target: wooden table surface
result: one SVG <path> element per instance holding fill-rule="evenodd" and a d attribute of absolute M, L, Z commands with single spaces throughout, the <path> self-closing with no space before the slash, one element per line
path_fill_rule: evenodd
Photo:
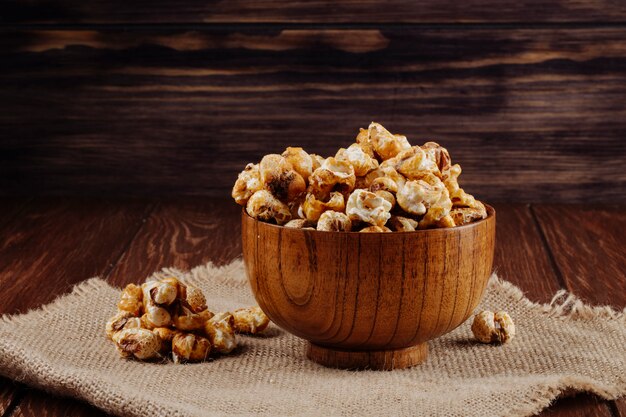
<path fill-rule="evenodd" d="M 26 199 L 4 200 L 0 211 L 0 313 L 19 313 L 49 302 L 83 279 L 98 275 L 119 286 L 132 282 L 138 282 L 154 271 L 169 266 L 185 269 L 210 261 L 224 265 L 241 254 L 239 210 L 232 201 L 203 198 L 189 198 L 173 200 L 123 200 L 50 198 Z M 558 289 L 566 288 L 593 304 L 608 304 L 620 309 L 626 305 L 626 259 L 623 236 L 626 231 L 626 206 L 493 204 L 497 211 L 497 239 L 495 267 L 500 276 L 520 286 L 531 300 L 547 303 Z M 100 411 L 81 401 L 58 397 L 0 377 L 0 413 L 1 417 L 20 416 L 103 415 Z M 560 399 L 541 416 L 581 416 L 626 417 L 626 400 L 606 401 L 591 395 L 579 394 L 573 397 Z"/>

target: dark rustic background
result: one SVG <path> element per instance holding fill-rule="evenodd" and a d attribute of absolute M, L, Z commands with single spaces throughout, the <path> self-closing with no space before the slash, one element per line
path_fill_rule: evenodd
<path fill-rule="evenodd" d="M 229 1 L 144 1 L 10 0 L 0 4 L 0 193 L 4 195 L 177 195 L 182 194 L 225 195 L 245 163 L 295 144 L 325 155 L 351 142 L 359 129 L 373 120 L 407 136 L 415 145 L 433 139 L 443 143 L 463 166 L 462 185 L 482 199 L 530 202 L 626 202 L 626 2 L 614 0 L 501 2 L 496 0 L 411 2 L 362 0 L 309 2 L 233 0 Z"/>

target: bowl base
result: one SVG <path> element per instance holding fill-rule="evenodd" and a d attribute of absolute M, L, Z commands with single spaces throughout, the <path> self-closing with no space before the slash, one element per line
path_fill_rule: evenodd
<path fill-rule="evenodd" d="M 310 360 L 325 366 L 334 368 L 349 369 L 389 370 L 398 369 L 404 369 L 421 363 L 425 361 L 428 355 L 428 347 L 427 342 L 406 348 L 388 350 L 368 351 L 351 351 L 319 346 L 312 343 L 308 343 L 307 356 Z"/>

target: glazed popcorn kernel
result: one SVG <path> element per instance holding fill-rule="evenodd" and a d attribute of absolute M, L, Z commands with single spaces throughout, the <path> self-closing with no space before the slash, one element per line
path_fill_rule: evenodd
<path fill-rule="evenodd" d="M 289 147 L 281 154 L 265 155 L 258 164 L 248 164 L 236 180 L 232 195 L 236 202 L 246 208 L 246 212 L 253 218 L 291 228 L 314 229 L 325 231 L 359 231 L 366 228 L 368 232 L 404 232 L 433 228 L 447 228 L 464 225 L 487 217 L 487 211 L 484 205 L 462 189 L 457 182 L 462 170 L 459 164 L 453 164 L 448 150 L 434 141 L 426 141 L 422 146 L 411 145 L 406 136 L 392 133 L 373 121 L 366 130 L 361 128 L 354 143 L 338 149 L 334 156 L 326 157 L 307 153 L 303 148 Z"/>
<path fill-rule="evenodd" d="M 214 315 L 208 308 L 206 298 L 200 289 L 192 285 L 180 281 L 174 277 L 156 274 L 140 286 L 131 284 L 122 290 L 121 300 L 118 304 L 118 312 L 105 323 L 105 336 L 111 340 L 122 357 L 127 359 L 150 360 L 171 358 L 175 363 L 196 362 L 205 360 L 212 354 L 228 354 L 237 347 L 235 332 L 253 334 L 263 331 L 269 325 L 269 319 L 258 306 L 237 310 L 233 313 L 224 312 Z"/>
<path fill-rule="evenodd" d="M 472 324 L 471 329 L 476 339 L 483 343 L 497 343 L 501 344 L 506 343 L 512 339 L 515 335 L 515 326 L 512 319 L 506 312 L 502 311 L 495 312 L 489 311 L 482 311 L 475 316 Z"/>
<path fill-rule="evenodd" d="M 250 307 L 246 308 L 238 309 L 232 313 L 235 332 L 247 334 L 256 334 L 264 331 L 269 324 L 269 319 L 259 307 Z"/>
<path fill-rule="evenodd" d="M 326 211 L 321 215 L 319 220 L 317 224 L 317 230 L 322 231 L 342 231 L 346 232 L 351 230 L 352 226 L 352 223 L 349 217 L 344 213 L 332 211 Z"/>
<path fill-rule="evenodd" d="M 389 212 L 392 206 L 390 202 L 380 196 L 365 190 L 355 190 L 350 196 L 346 208 L 346 213 L 351 220 L 356 221 L 362 221 L 377 226 L 383 226 L 391 216 Z"/>

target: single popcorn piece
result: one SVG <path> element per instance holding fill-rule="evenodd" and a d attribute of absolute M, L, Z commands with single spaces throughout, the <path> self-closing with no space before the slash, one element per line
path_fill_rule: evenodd
<path fill-rule="evenodd" d="M 310 222 L 317 222 L 322 214 L 326 211 L 330 210 L 337 211 L 344 211 L 345 207 L 345 200 L 343 195 L 339 192 L 331 192 L 328 201 L 318 200 L 314 194 L 308 193 L 301 207 L 302 215 Z"/>
<path fill-rule="evenodd" d="M 383 161 L 394 157 L 402 151 L 410 148 L 411 146 L 406 137 L 402 135 L 396 135 L 392 134 L 381 125 L 373 121 L 368 128 L 368 137 L 369 141 L 372 145 L 375 152 Z"/>
<path fill-rule="evenodd" d="M 305 151 L 300 147 L 287 147 L 285 151 L 282 154 L 286 161 L 290 163 L 295 171 L 306 181 L 313 172 L 313 160 L 311 156 Z"/>
<path fill-rule="evenodd" d="M 164 282 L 159 280 L 155 280 L 144 283 L 141 287 L 142 289 L 144 302 L 151 303 L 158 306 L 168 306 L 176 299 L 178 292 L 178 286 L 170 282 Z"/>
<path fill-rule="evenodd" d="M 211 344 L 209 340 L 201 336 L 190 333 L 177 333 L 172 340 L 172 356 L 174 363 L 199 362 L 207 359 L 211 351 Z"/>
<path fill-rule="evenodd" d="M 392 207 L 391 203 L 383 198 L 375 194 L 365 190 L 357 189 L 349 197 L 346 207 L 346 213 L 351 221 L 362 221 L 377 226 L 383 226 L 391 216 L 389 212 Z"/>
<path fill-rule="evenodd" d="M 207 309 L 206 299 L 204 295 L 200 289 L 191 285 L 187 284 L 182 288 L 180 298 L 185 307 L 186 307 L 194 313 L 199 313 Z"/>
<path fill-rule="evenodd" d="M 116 333 L 114 340 L 117 348 L 121 356 L 127 358 L 135 358 L 141 360 L 148 360 L 160 357 L 161 341 L 158 336 L 149 330 L 138 328 L 128 328 Z"/>
<path fill-rule="evenodd" d="M 435 142 L 427 142 L 420 147 L 428 154 L 432 156 L 430 157 L 435 161 L 440 172 L 447 170 L 451 165 L 451 159 L 448 150 Z"/>
<path fill-rule="evenodd" d="M 119 311 L 116 315 L 110 318 L 107 322 L 105 327 L 105 331 L 108 338 L 112 340 L 114 336 L 114 334 L 126 328 L 141 328 L 141 320 L 128 311 Z"/>
<path fill-rule="evenodd" d="M 306 183 L 303 177 L 299 173 L 295 171 L 292 164 L 286 160 L 283 156 L 275 154 L 270 154 L 263 157 L 259 165 L 260 175 L 264 188 L 279 200 L 285 202 L 290 201 L 296 198 L 306 190 Z"/>
<path fill-rule="evenodd" d="M 424 175 L 435 172 L 440 175 L 438 167 L 433 153 L 427 153 L 419 146 L 414 146 L 401 152 L 393 159 L 395 167 L 399 173 L 403 175 L 408 179 L 421 179 Z"/>
<path fill-rule="evenodd" d="M 255 164 L 249 163 L 239 175 L 233 187 L 231 194 L 236 203 L 240 205 L 245 206 L 250 197 L 257 191 L 261 190 L 264 187 L 260 177 L 259 164 Z"/>
<path fill-rule="evenodd" d="M 382 177 L 375 178 L 371 183 L 369 187 L 369 191 L 373 192 L 382 191 L 386 191 L 392 193 L 397 193 L 399 188 L 397 182 L 390 177 L 384 176 L 380 176 Z"/>
<path fill-rule="evenodd" d="M 148 329 L 152 329 L 157 327 L 161 327 L 168 326 L 172 323 L 172 318 L 169 312 L 166 308 L 162 307 L 152 304 L 148 304 L 145 308 L 145 314 L 141 318 L 143 327 Z"/>
<path fill-rule="evenodd" d="M 457 164 L 453 165 L 447 170 L 443 172 L 443 182 L 448 190 L 454 207 L 464 207 L 475 208 L 483 212 L 483 218 L 485 218 L 487 214 L 484 205 L 478 201 L 471 195 L 465 192 L 458 184 L 458 178 L 462 171 L 460 165 Z"/>
<path fill-rule="evenodd" d="M 314 171 L 309 180 L 309 192 L 313 194 L 318 198 L 323 198 L 327 196 L 333 191 L 337 191 L 345 195 L 353 190 L 356 182 L 356 177 L 354 169 L 352 165 L 345 161 L 340 161 L 333 157 L 328 157 L 320 167 Z"/>
<path fill-rule="evenodd" d="M 390 229 L 384 226 L 370 226 L 362 229 L 358 232 L 365 233 L 375 233 L 392 232 Z"/>
<path fill-rule="evenodd" d="M 476 339 L 483 343 L 495 343 L 504 344 L 511 340 L 515 335 L 515 326 L 512 319 L 506 312 L 502 311 L 495 312 L 489 311 L 482 311 L 475 316 L 472 324 L 471 329 Z"/>
<path fill-rule="evenodd" d="M 234 328 L 236 333 L 251 334 L 256 334 L 264 331 L 269 324 L 269 319 L 261 309 L 260 307 L 256 306 L 254 307 L 242 308 L 236 310 L 232 313 L 234 321 Z"/>
<path fill-rule="evenodd" d="M 180 305 L 178 313 L 174 315 L 172 320 L 173 326 L 179 330 L 188 331 L 192 331 L 202 329 L 204 325 L 213 315 L 208 309 L 195 314 L 193 311 L 186 307 Z"/>
<path fill-rule="evenodd" d="M 205 324 L 204 330 L 210 341 L 213 349 L 218 353 L 224 354 L 229 353 L 236 348 L 237 344 L 234 328 L 234 318 L 232 314 L 228 312 L 223 312 L 217 314 L 208 321 Z"/>
<path fill-rule="evenodd" d="M 458 207 L 460 208 L 455 208 L 450 211 L 450 215 L 455 226 L 459 226 L 470 223 L 474 221 L 479 220 L 484 218 L 485 214 L 481 209 L 477 208 L 463 207 Z"/>
<path fill-rule="evenodd" d="M 378 161 L 367 153 L 359 143 L 354 143 L 346 149 L 342 148 L 339 149 L 335 156 L 336 159 L 342 161 L 346 161 L 353 166 L 356 176 L 364 176 L 369 172 L 379 167 Z"/>
<path fill-rule="evenodd" d="M 423 178 L 425 179 L 407 181 L 405 185 L 400 189 L 396 195 L 397 201 L 401 208 L 408 213 L 416 215 L 421 215 L 426 214 L 427 209 L 439 202 L 442 207 L 444 205 L 442 199 L 448 198 L 446 188 L 439 178 L 434 175 L 428 175 Z M 441 196 L 445 193 L 446 197 Z"/>
<path fill-rule="evenodd" d="M 418 226 L 418 222 L 413 219 L 401 216 L 392 215 L 388 223 L 388 224 L 393 231 L 400 232 L 408 232 L 417 230 Z"/>
<path fill-rule="evenodd" d="M 141 287 L 134 284 L 128 284 L 124 289 L 121 294 L 120 300 L 118 303 L 118 309 L 122 311 L 126 311 L 130 313 L 135 316 L 139 316 L 141 313 L 143 305 L 143 297 Z"/>
<path fill-rule="evenodd" d="M 325 211 L 320 217 L 318 221 L 316 230 L 321 231 L 331 231 L 335 232 L 339 231 L 346 232 L 350 231 L 352 227 L 352 223 L 349 217 L 344 213 L 332 211 Z"/>
<path fill-rule="evenodd" d="M 291 213 L 289 207 L 284 203 L 279 200 L 266 190 L 256 191 L 248 201 L 246 208 L 247 213 L 252 217 L 261 220 L 268 221 L 273 219 L 280 225 L 285 223 L 291 219 Z"/>

